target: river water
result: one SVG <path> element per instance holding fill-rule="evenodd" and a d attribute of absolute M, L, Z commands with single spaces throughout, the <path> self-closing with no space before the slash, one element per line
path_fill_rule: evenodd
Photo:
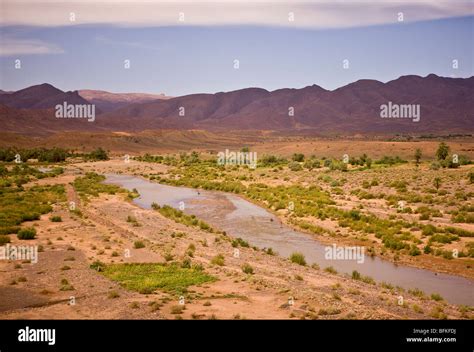
<path fill-rule="evenodd" d="M 321 268 L 332 266 L 339 272 L 350 274 L 355 270 L 374 279 L 378 282 L 385 282 L 408 289 L 413 288 L 419 288 L 427 294 L 440 293 L 448 302 L 456 304 L 474 305 L 474 282 L 469 279 L 396 264 L 379 258 L 366 255 L 363 264 L 356 260 L 325 260 L 325 251 L 326 245 L 319 242 L 308 234 L 294 230 L 285 225 L 273 214 L 264 209 L 233 194 L 223 192 L 198 190 L 190 188 L 169 186 L 151 182 L 138 177 L 124 175 L 108 174 L 105 182 L 119 185 L 128 190 L 137 189 L 141 196 L 134 200 L 135 204 L 143 208 L 150 209 L 153 202 L 162 205 L 169 205 L 176 208 L 184 207 L 184 213 L 193 214 L 202 219 L 214 227 L 227 232 L 233 238 L 239 237 L 247 241 L 250 245 L 262 248 L 271 248 L 281 256 L 288 258 L 294 251 L 303 253 L 308 264 L 318 263 Z"/>

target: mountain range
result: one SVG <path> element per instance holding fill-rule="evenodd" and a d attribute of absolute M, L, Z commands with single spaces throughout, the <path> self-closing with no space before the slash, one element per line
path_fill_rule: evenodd
<path fill-rule="evenodd" d="M 171 98 L 163 95 L 132 93 L 112 93 L 101 91 L 86 90 L 64 92 L 48 84 L 37 85 L 14 92 L 0 92 L 0 120 L 4 131 L 32 134 L 79 130 L 86 131 L 137 131 L 163 129 L 244 130 L 267 130 L 313 132 L 318 134 L 341 135 L 361 134 L 432 133 L 474 133 L 474 76 L 469 78 L 448 78 L 431 74 L 425 77 L 409 75 L 385 83 L 374 80 L 360 80 L 331 91 L 314 85 L 298 89 L 287 88 L 270 91 L 259 88 L 250 88 L 212 94 L 195 94 Z M 94 123 L 81 119 L 55 119 L 54 106 L 64 102 L 71 104 L 95 103 L 97 116 Z M 388 104 L 398 105 L 420 105 L 420 118 L 417 123 L 411 118 L 380 118 L 381 106 Z"/>

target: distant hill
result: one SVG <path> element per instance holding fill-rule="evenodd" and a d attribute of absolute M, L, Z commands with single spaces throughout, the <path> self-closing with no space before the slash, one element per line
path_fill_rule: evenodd
<path fill-rule="evenodd" d="M 89 102 L 81 97 L 76 91 L 72 92 L 64 92 L 47 83 L 33 86 L 18 91 L 7 94 L 0 94 L 0 103 L 12 108 L 29 109 L 43 109 L 52 108 L 58 104 L 62 104 L 66 101 L 70 104 L 86 104 Z"/>
<path fill-rule="evenodd" d="M 425 77 L 410 75 L 385 83 L 373 80 L 360 80 L 332 91 L 326 90 L 316 85 L 298 89 L 287 88 L 271 91 L 258 88 L 248 88 L 235 91 L 212 94 L 195 94 L 172 98 L 153 99 L 155 95 L 99 93 L 92 91 L 65 93 L 49 85 L 35 86 L 9 94 L 0 94 L 0 102 L 13 109 L 2 111 L 1 119 L 8 131 L 22 133 L 35 128 L 39 120 L 22 114 L 22 124 L 15 120 L 16 108 L 34 109 L 51 106 L 59 97 L 95 102 L 103 108 L 104 113 L 100 114 L 92 124 L 82 121 L 63 121 L 66 125 L 55 123 L 54 114 L 46 115 L 50 122 L 49 129 L 88 130 L 133 131 L 164 129 L 245 130 L 274 130 L 295 133 L 342 134 L 346 135 L 363 134 L 430 133 L 474 133 L 474 78 L 447 78 L 431 74 Z M 380 118 L 380 106 L 390 103 L 397 104 L 419 104 L 421 116 L 418 123 L 412 119 Z M 111 112 L 114 104 L 124 104 Z M 37 125 L 40 132 L 45 127 Z M 144 103 L 141 99 L 151 99 Z"/>
<path fill-rule="evenodd" d="M 102 115 L 101 121 L 127 129 L 150 129 L 167 127 L 171 128 L 236 129 L 297 130 L 312 129 L 327 133 L 365 133 L 369 132 L 396 133 L 450 131 L 474 131 L 474 77 L 463 79 L 443 78 L 432 74 L 426 77 L 412 76 L 404 76 L 386 83 L 370 80 L 360 80 L 330 92 L 316 85 L 298 89 L 282 89 L 270 92 L 263 89 L 251 88 L 225 93 L 188 95 L 167 100 L 140 104 L 133 104 L 108 114 Z M 381 119 L 380 114 L 380 106 L 389 102 L 400 104 L 420 104 L 421 114 L 419 123 L 408 119 Z M 184 108 L 185 116 L 179 116 L 180 107 Z M 294 111 L 294 116 L 288 113 L 290 108 Z"/>
<path fill-rule="evenodd" d="M 94 104 L 103 112 L 109 112 L 133 103 L 143 103 L 163 99 L 167 99 L 171 98 L 163 94 L 132 93 L 113 93 L 105 91 L 97 90 L 79 90 L 78 92 L 81 97 Z"/>

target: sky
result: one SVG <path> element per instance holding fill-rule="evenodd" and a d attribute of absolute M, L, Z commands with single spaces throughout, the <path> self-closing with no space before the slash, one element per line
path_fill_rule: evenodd
<path fill-rule="evenodd" d="M 296 1 L 254 2 L 223 0 L 216 2 L 163 2 L 139 0 L 133 3 L 110 0 L 94 3 L 88 0 L 74 1 L 54 1 L 2 0 L 0 11 L 0 90 L 18 90 L 35 84 L 49 83 L 63 90 L 96 89 L 118 92 L 138 92 L 159 93 L 174 96 L 197 93 L 212 93 L 251 87 L 259 87 L 272 90 L 286 87 L 297 88 L 315 84 L 331 90 L 360 79 L 376 79 L 384 82 L 409 74 L 425 76 L 431 73 L 449 77 L 469 77 L 474 75 L 474 2 L 457 1 L 437 2 L 425 0 L 415 3 L 410 1 L 344 2 L 300 2 Z M 21 69 L 15 68 L 16 60 L 21 60 Z M 453 68 L 453 60 L 457 60 L 458 68 Z"/>

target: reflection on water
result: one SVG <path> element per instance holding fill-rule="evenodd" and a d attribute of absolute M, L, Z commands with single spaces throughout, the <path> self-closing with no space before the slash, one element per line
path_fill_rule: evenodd
<path fill-rule="evenodd" d="M 449 302 L 459 304 L 474 305 L 474 282 L 464 278 L 451 275 L 439 274 L 430 271 L 394 264 L 376 257 L 365 256 L 364 264 L 346 260 L 325 260 L 324 255 L 325 246 L 306 233 L 295 231 L 280 222 L 276 216 L 262 208 L 235 195 L 221 192 L 197 190 L 183 187 L 175 187 L 153 183 L 137 177 L 122 175 L 107 175 L 107 183 L 114 183 L 130 190 L 136 188 L 141 196 L 134 201 L 139 207 L 150 208 L 153 202 L 163 205 L 169 205 L 179 209 L 180 202 L 184 202 L 186 213 L 195 215 L 217 228 L 226 232 L 233 237 L 239 237 L 260 248 L 271 248 L 283 257 L 287 257 L 294 252 L 302 252 L 305 256 L 306 260 L 309 264 L 316 263 L 323 267 L 332 266 L 340 272 L 351 274 L 353 270 L 372 277 L 378 282 L 384 281 L 407 289 L 412 288 L 419 288 L 428 294 L 439 293 Z"/>

